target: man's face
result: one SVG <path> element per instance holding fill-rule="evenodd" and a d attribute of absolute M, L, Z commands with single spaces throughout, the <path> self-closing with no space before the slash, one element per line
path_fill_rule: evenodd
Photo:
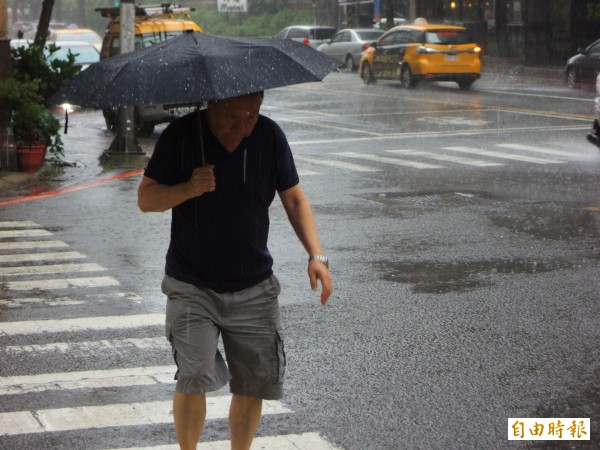
<path fill-rule="evenodd" d="M 260 94 L 252 94 L 214 102 L 209 102 L 208 107 L 208 119 L 211 130 L 222 145 L 229 151 L 235 150 L 245 137 L 250 135 L 259 118 L 259 112 L 262 101 Z"/>

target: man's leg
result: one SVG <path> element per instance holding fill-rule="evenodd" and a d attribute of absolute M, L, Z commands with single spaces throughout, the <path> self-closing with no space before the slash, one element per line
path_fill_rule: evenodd
<path fill-rule="evenodd" d="M 186 394 L 176 391 L 173 398 L 173 412 L 177 437 L 181 450 L 196 450 L 196 446 L 202 431 L 206 414 L 206 402 L 204 393 L 198 394 Z"/>
<path fill-rule="evenodd" d="M 249 450 L 260 421 L 262 408 L 262 399 L 233 394 L 230 409 L 229 418 L 231 438 L 231 450 Z"/>

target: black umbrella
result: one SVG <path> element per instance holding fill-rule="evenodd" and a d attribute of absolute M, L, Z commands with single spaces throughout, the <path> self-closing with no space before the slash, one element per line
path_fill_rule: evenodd
<path fill-rule="evenodd" d="M 156 45 L 100 61 L 91 65 L 71 80 L 49 99 L 51 103 L 58 104 L 66 102 L 84 107 L 98 109 L 159 104 L 173 105 L 196 104 L 210 100 L 217 100 L 278 87 L 321 80 L 329 73 L 340 67 L 342 63 L 304 44 L 287 39 L 270 39 L 227 37 L 191 31 Z"/>

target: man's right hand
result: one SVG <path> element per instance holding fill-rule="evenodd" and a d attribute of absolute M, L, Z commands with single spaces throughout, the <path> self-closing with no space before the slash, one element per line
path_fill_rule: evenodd
<path fill-rule="evenodd" d="M 205 165 L 205 166 L 194 169 L 192 174 L 186 185 L 186 191 L 190 199 L 191 198 L 203 195 L 204 193 L 216 191 L 216 182 L 214 174 L 214 165 Z"/>

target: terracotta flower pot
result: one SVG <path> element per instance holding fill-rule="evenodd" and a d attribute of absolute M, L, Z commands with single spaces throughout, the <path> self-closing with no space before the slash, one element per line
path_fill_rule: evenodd
<path fill-rule="evenodd" d="M 18 164 L 20 169 L 25 172 L 37 172 L 43 164 L 46 152 L 46 146 L 43 144 L 34 144 L 30 146 L 17 146 L 18 160 Z"/>

